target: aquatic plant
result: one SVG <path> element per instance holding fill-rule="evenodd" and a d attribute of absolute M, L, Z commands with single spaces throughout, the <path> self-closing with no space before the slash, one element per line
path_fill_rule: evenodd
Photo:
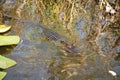
<path fill-rule="evenodd" d="M 0 35 L 0 46 L 5 46 L 9 45 L 18 44 L 20 40 L 19 36 L 4 36 Z M 16 61 L 12 60 L 1 55 L 0 56 L 0 69 L 6 69 L 17 64 Z M 4 25 L 0 25 L 0 33 L 3 33 L 8 31 L 9 29 L 10 31 L 11 26 Z M 7 73 L 2 71 L 0 71 L 0 80 L 2 80 L 5 76 Z"/>

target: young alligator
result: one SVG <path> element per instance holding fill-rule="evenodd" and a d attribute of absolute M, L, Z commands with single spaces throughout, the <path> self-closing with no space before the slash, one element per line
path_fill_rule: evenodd
<path fill-rule="evenodd" d="M 26 27 L 27 26 L 31 26 L 40 27 L 42 29 L 42 33 L 50 40 L 53 41 L 58 42 L 62 45 L 64 50 L 68 52 L 73 53 L 78 55 L 82 55 L 81 54 L 79 50 L 79 48 L 78 48 L 74 45 L 72 43 L 68 43 L 70 42 L 64 40 L 64 36 L 62 36 L 56 32 L 52 30 L 42 26 L 40 24 L 36 24 L 31 22 L 25 22 Z"/>

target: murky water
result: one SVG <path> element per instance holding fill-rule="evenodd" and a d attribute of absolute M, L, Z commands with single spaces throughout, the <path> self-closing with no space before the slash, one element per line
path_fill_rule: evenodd
<path fill-rule="evenodd" d="M 9 0 L 6 2 L 6 6 L 10 5 L 11 8 L 6 8 L 7 10 L 6 14 L 13 18 L 14 19 L 7 18 L 3 21 L 4 23 L 9 24 L 13 26 L 11 31 L 5 34 L 11 35 L 16 34 L 14 35 L 19 35 L 21 38 L 21 43 L 20 43 L 16 46 L 1 47 L 0 52 L 0 54 L 6 53 L 4 55 L 17 61 L 17 65 L 13 67 L 6 70 L 8 73 L 4 80 L 120 80 L 119 76 L 115 77 L 108 73 L 109 70 L 119 70 L 120 62 L 113 59 L 115 57 L 111 56 L 113 51 L 113 53 L 120 53 L 119 46 L 115 46 L 114 48 L 109 45 L 111 45 L 115 44 L 119 37 L 120 36 L 116 36 L 111 33 L 106 33 L 102 34 L 98 37 L 95 42 L 93 42 L 88 39 L 89 35 L 92 34 L 94 35 L 91 30 L 95 25 L 92 24 L 97 20 L 93 18 L 89 21 L 85 19 L 80 17 L 76 22 L 76 27 L 75 25 L 74 29 L 77 34 L 77 38 L 78 37 L 75 44 L 81 52 L 82 56 L 80 55 L 76 55 L 72 53 L 68 52 L 66 52 L 62 45 L 58 41 L 54 40 L 48 39 L 44 33 L 43 35 L 43 29 L 39 26 L 34 25 L 36 24 L 42 21 L 40 16 L 36 13 L 35 12 L 34 8 L 36 7 L 33 3 L 32 5 L 32 9 L 28 11 L 25 7 L 26 12 L 20 16 L 22 14 L 14 14 L 14 9 L 11 13 L 11 9 L 17 2 L 13 0 Z M 62 31 L 63 27 L 59 27 L 57 28 L 53 26 L 54 27 L 50 27 L 48 26 L 52 24 L 52 21 L 51 24 L 47 23 L 49 24 L 43 27 L 47 28 L 51 28 L 54 32 L 55 30 L 61 36 L 57 37 L 68 42 L 74 43 L 73 37 L 75 36 L 68 37 L 68 34 L 65 34 L 66 31 Z M 35 24 L 31 25 L 33 21 Z M 27 21 L 31 22 L 26 24 Z M 89 12 L 89 9 L 85 10 Z M 95 43 L 99 46 L 94 45 Z M 92 3 L 89 3 L 89 7 L 90 5 Z M 49 35 L 49 32 L 46 34 Z M 113 68 L 116 67 L 117 65 L 117 68 Z M 31 17 L 29 16 L 32 15 Z M 94 22 L 89 22 L 92 21 Z"/>

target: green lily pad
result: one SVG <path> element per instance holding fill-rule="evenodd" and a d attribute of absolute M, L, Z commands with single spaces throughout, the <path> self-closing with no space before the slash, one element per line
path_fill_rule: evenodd
<path fill-rule="evenodd" d="M 1 72 L 0 70 L 0 80 L 1 80 L 5 77 L 7 73 L 5 72 Z"/>
<path fill-rule="evenodd" d="M 13 66 L 17 64 L 15 61 L 5 57 L 0 55 L 0 68 L 5 69 Z"/>
<path fill-rule="evenodd" d="M 20 41 L 20 37 L 18 36 L 0 36 L 0 46 L 4 46 L 9 45 L 18 44 Z"/>

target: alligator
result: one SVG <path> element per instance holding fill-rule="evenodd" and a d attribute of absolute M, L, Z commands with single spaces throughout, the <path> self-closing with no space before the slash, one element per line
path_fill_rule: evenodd
<path fill-rule="evenodd" d="M 43 26 L 42 25 L 31 22 L 25 22 L 26 27 L 27 26 L 31 26 L 40 27 L 42 30 L 42 32 L 49 40 L 60 43 L 61 44 L 63 49 L 67 52 L 72 53 L 77 55 L 81 55 L 81 53 L 78 47 L 77 47 L 72 43 L 71 43 L 68 41 L 67 41 L 64 39 L 65 37 L 50 29 Z M 68 40 L 68 39 L 67 38 L 67 40 Z"/>

